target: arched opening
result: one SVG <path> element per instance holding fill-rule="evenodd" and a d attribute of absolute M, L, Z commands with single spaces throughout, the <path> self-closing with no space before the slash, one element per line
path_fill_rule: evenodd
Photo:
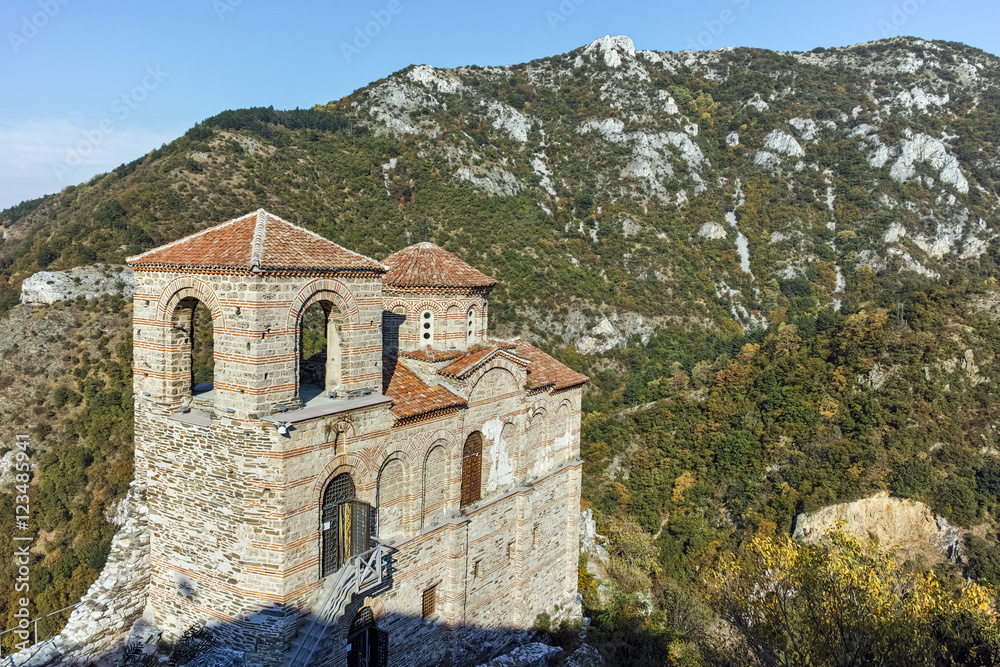
<path fill-rule="evenodd" d="M 378 628 L 372 610 L 366 606 L 359 610 L 352 621 L 348 633 L 348 643 L 350 647 L 348 653 L 348 667 L 385 667 L 388 663 L 388 633 Z"/>
<path fill-rule="evenodd" d="M 438 444 L 428 452 L 424 466 L 423 481 L 423 497 L 422 528 L 427 528 L 445 519 L 448 490 L 448 455 L 445 446 Z"/>
<path fill-rule="evenodd" d="M 364 553 L 369 547 L 371 516 L 370 505 L 355 499 L 355 485 L 349 473 L 342 473 L 335 476 L 327 485 L 323 494 L 321 512 L 321 576 L 324 577 L 338 570 L 353 556 Z"/>
<path fill-rule="evenodd" d="M 320 301 L 311 305 L 304 311 L 300 322 L 299 397 L 304 405 L 336 398 L 341 390 L 343 363 L 341 322 L 331 302 Z"/>
<path fill-rule="evenodd" d="M 429 309 L 422 312 L 420 319 L 419 342 L 420 347 L 429 346 L 434 347 L 434 315 Z"/>
<path fill-rule="evenodd" d="M 173 312 L 171 324 L 171 347 L 175 356 L 170 365 L 175 369 L 176 377 L 183 378 L 182 384 L 177 386 L 182 405 L 202 404 L 209 408 L 214 402 L 214 333 L 212 313 L 206 305 L 196 298 L 188 297 L 179 301 Z"/>
<path fill-rule="evenodd" d="M 394 351 L 399 349 L 400 345 L 400 332 L 407 318 L 407 309 L 403 306 L 395 306 L 391 312 L 383 311 L 383 346 L 388 351 Z"/>
<path fill-rule="evenodd" d="M 408 477 L 403 463 L 400 458 L 394 456 L 385 462 L 380 472 L 377 485 L 377 501 L 378 535 L 381 540 L 391 542 L 406 536 L 409 525 L 409 520 L 407 484 Z"/>
<path fill-rule="evenodd" d="M 556 465 L 564 462 L 569 459 L 571 437 L 570 428 L 569 410 L 566 404 L 562 404 L 557 410 L 553 424 L 552 443 L 553 448 L 552 463 Z"/>
<path fill-rule="evenodd" d="M 461 496 L 461 506 L 463 507 L 481 500 L 482 474 L 482 460 L 483 440 L 481 432 L 475 431 L 468 437 L 463 450 L 462 463 Z"/>
<path fill-rule="evenodd" d="M 540 409 L 535 412 L 529 425 L 526 468 L 528 477 L 535 477 L 543 472 L 546 459 L 551 457 L 546 452 L 551 446 L 546 428 L 546 419 L 547 415 L 544 410 Z"/>
<path fill-rule="evenodd" d="M 474 309 L 470 308 L 467 313 L 466 330 L 466 340 L 469 345 L 474 341 L 475 333 L 475 313 Z"/>

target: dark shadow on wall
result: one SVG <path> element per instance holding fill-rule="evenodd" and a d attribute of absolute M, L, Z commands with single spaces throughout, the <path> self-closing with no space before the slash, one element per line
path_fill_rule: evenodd
<path fill-rule="evenodd" d="M 130 635 L 117 642 L 115 648 L 99 655 L 90 654 L 84 646 L 71 646 L 62 654 L 54 653 L 49 642 L 2 660 L 0 667 L 154 667 L 187 665 L 191 667 L 357 667 L 445 665 L 478 665 L 512 650 L 526 652 L 530 661 L 509 664 L 548 665 L 560 652 L 560 648 L 546 645 L 547 634 L 510 627 L 501 619 L 491 627 L 445 623 L 445 600 L 423 598 L 423 616 L 386 613 L 379 598 L 395 588 L 395 564 L 391 548 L 384 559 L 384 573 L 377 583 L 359 592 L 350 591 L 331 620 L 274 605 L 239 621 L 196 625 L 186 628 L 180 637 L 165 636 L 160 629 L 140 619 L 133 627 Z M 197 592 L 192 588 L 187 595 L 196 603 Z M 451 614 L 462 615 L 463 609 L 451 610 Z"/>
<path fill-rule="evenodd" d="M 232 634 L 245 635 L 246 627 L 241 622 L 191 626 L 175 641 L 164 637 L 159 630 L 140 621 L 115 649 L 101 655 L 88 655 L 79 649 L 72 654 L 30 660 L 31 649 L 2 662 L 4 667 L 162 667 L 283 667 L 294 664 L 299 667 L 377 667 L 381 665 L 400 667 L 480 665 L 494 657 L 516 650 L 534 658 L 529 662 L 509 663 L 538 665 L 563 664 L 557 656 L 566 657 L 559 647 L 545 644 L 548 638 L 545 633 L 502 627 L 487 628 L 461 625 L 450 626 L 440 620 L 397 614 L 377 615 L 366 601 L 367 593 L 355 597 L 337 621 L 331 624 L 309 615 L 302 616 L 299 633 L 291 640 L 282 642 L 266 639 L 232 642 Z M 294 663 L 289 660 L 313 622 L 322 637 L 306 663 L 307 652 L 299 654 Z"/>

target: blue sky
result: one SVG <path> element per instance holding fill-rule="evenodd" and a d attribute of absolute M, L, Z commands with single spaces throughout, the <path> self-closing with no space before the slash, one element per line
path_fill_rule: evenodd
<path fill-rule="evenodd" d="M 744 46 L 793 51 L 844 45 L 901 35 L 957 41 L 1000 54 L 1000 4 L 993 0 L 847 0 L 819 2 L 800 0 L 716 0 L 673 2 L 613 2 L 602 0 L 553 0 L 490 2 L 431 2 L 424 0 L 293 1 L 278 4 L 261 0 L 174 0 L 170 2 L 55 0 L 6 0 L 0 12 L 0 209 L 75 184 L 133 159 L 183 133 L 194 124 L 225 109 L 253 106 L 306 107 L 341 97 L 414 62 L 441 67 L 512 64 L 572 50 L 606 34 L 630 36 L 638 48 L 666 51 Z"/>

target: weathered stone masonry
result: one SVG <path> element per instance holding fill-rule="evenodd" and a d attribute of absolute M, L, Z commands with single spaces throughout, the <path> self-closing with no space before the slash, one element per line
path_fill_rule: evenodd
<path fill-rule="evenodd" d="M 368 613 L 388 643 L 387 665 L 455 664 L 530 627 L 538 614 L 578 614 L 576 586 L 580 484 L 579 435 L 581 387 L 586 379 L 524 342 L 487 339 L 487 296 L 496 282 L 431 243 L 417 244 L 376 263 L 260 210 L 128 260 L 135 273 L 134 347 L 136 485 L 147 494 L 149 572 L 145 617 L 171 639 L 197 623 L 207 623 L 229 647 L 243 651 L 250 665 L 278 665 L 297 655 L 311 615 L 336 577 L 322 575 L 336 548 L 365 550 L 376 538 L 390 554 L 386 579 L 371 591 L 348 597 L 311 664 L 346 665 L 371 634 L 347 636 L 353 622 Z M 324 384 L 307 404 L 300 346 L 303 313 L 315 303 L 323 307 L 327 338 Z M 353 525 L 350 540 L 332 530 L 321 505 L 329 483 L 345 473 L 351 476 L 355 500 L 371 506 L 371 530 Z M 194 394 L 191 369 L 192 314 L 199 301 L 212 311 L 215 365 L 212 391 Z"/>

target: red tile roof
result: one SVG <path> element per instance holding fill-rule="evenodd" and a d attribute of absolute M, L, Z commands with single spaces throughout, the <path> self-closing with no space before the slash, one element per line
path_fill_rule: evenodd
<path fill-rule="evenodd" d="M 469 374 L 493 356 L 504 350 L 512 351 L 516 348 L 514 344 L 501 341 L 486 341 L 472 346 L 461 356 L 438 370 L 439 374 L 452 377 L 461 378 Z"/>
<path fill-rule="evenodd" d="M 397 359 L 387 356 L 383 356 L 383 393 L 393 399 L 391 409 L 399 421 L 451 408 L 458 408 L 466 405 L 466 401 L 442 386 L 429 385 Z"/>
<path fill-rule="evenodd" d="M 405 248 L 387 257 L 383 262 L 389 269 L 383 278 L 383 285 L 388 287 L 405 288 L 470 288 L 485 289 L 492 288 L 497 282 L 469 265 L 453 254 L 429 242 L 423 242 Z"/>
<path fill-rule="evenodd" d="M 160 247 L 127 259 L 129 265 L 136 268 L 202 268 L 231 270 L 235 269 L 250 270 L 257 268 L 264 270 L 322 271 L 359 270 L 384 274 L 386 267 L 372 259 L 346 249 L 314 233 L 290 223 L 260 208 L 255 212 L 215 226 Z"/>
<path fill-rule="evenodd" d="M 550 385 L 556 390 L 560 390 L 584 384 L 588 381 L 588 377 L 571 369 L 544 352 L 524 341 L 519 339 L 514 350 L 518 356 L 529 360 L 528 373 L 527 379 L 529 388 L 533 389 Z"/>
<path fill-rule="evenodd" d="M 435 350 L 429 347 L 422 349 L 407 351 L 401 351 L 398 355 L 411 359 L 433 363 L 448 361 L 463 356 L 467 353 L 465 350 Z"/>

